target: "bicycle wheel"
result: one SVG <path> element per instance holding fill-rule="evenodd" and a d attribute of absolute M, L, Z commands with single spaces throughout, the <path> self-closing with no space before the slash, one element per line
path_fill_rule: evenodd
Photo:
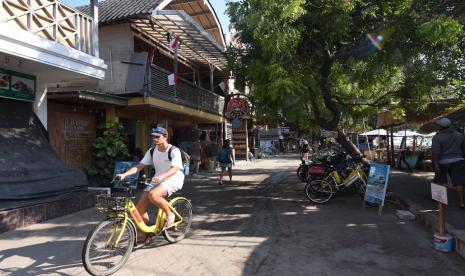
<path fill-rule="evenodd" d="M 328 181 L 323 179 L 317 179 L 310 181 L 305 187 L 305 192 L 308 199 L 313 202 L 318 204 L 322 204 L 327 202 L 332 198 L 334 193 L 333 188 L 330 182 L 332 180 Z"/>
<path fill-rule="evenodd" d="M 183 219 L 181 223 L 179 223 L 176 227 L 172 227 L 167 229 L 163 231 L 163 235 L 168 242 L 173 243 L 177 242 L 183 239 L 189 230 L 191 225 L 192 215 L 192 205 L 187 199 L 183 198 L 176 198 L 170 203 Z M 174 221 L 177 222 L 178 218 Z"/>
<path fill-rule="evenodd" d="M 86 271 L 92 275 L 109 275 L 114 273 L 120 269 L 124 265 L 133 249 L 135 240 L 135 234 L 129 224 L 126 224 L 123 234 L 117 246 L 114 245 L 123 225 L 123 219 L 111 219 L 102 222 L 93 229 L 88 235 L 83 247 L 82 256 L 82 261 Z"/>

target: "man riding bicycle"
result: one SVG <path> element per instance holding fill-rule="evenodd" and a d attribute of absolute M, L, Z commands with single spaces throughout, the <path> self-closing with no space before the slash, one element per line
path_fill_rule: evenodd
<path fill-rule="evenodd" d="M 168 143 L 168 133 L 166 129 L 161 127 L 152 129 L 151 134 L 154 146 L 153 155 L 150 149 L 146 152 L 142 160 L 136 165 L 124 173 L 115 175 L 122 180 L 126 177 L 142 170 L 145 166 L 152 165 L 155 169 L 155 174 L 150 183 L 145 189 L 136 206 L 136 207 L 144 222 L 147 224 L 149 220 L 147 209 L 153 204 L 164 211 L 166 215 L 165 228 L 170 227 L 174 222 L 175 216 L 171 211 L 166 198 L 182 188 L 184 181 L 184 177 L 181 153 L 178 148 L 173 148 L 170 153 L 170 157 L 168 156 L 169 150 L 172 145 Z"/>

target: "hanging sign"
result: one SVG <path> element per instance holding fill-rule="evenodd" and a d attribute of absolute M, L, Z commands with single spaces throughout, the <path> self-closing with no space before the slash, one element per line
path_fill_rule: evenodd
<path fill-rule="evenodd" d="M 241 120 L 240 118 L 236 118 L 232 120 L 232 128 L 237 129 L 239 129 L 241 126 Z"/>
<path fill-rule="evenodd" d="M 0 69 L 0 97 L 9 98 L 18 100 L 34 102 L 35 98 L 36 77 L 31 75 L 3 69 Z"/>
<path fill-rule="evenodd" d="M 227 107 L 227 112 L 230 118 L 233 119 L 239 117 L 243 118 L 243 116 L 248 114 L 249 106 L 246 100 L 242 98 L 233 98 L 228 102 Z"/>
<path fill-rule="evenodd" d="M 448 205 L 447 189 L 445 186 L 432 183 L 431 184 L 431 191 L 432 199 L 442 203 L 446 205 Z"/>

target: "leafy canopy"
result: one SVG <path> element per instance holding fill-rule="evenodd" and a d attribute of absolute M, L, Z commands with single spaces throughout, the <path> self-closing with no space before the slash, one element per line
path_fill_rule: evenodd
<path fill-rule="evenodd" d="M 382 108 L 387 108 L 401 114 L 422 114 L 429 102 L 449 98 L 463 100 L 465 89 L 464 79 L 465 71 L 465 3 L 460 0 L 307 0 L 242 0 L 227 2 L 231 25 L 243 47 L 229 48 L 229 64 L 236 77 L 236 86 L 250 85 L 255 99 L 256 118 L 276 120 L 279 116 L 304 128 L 319 127 L 327 129 L 339 129 L 343 127 L 360 127 L 362 120 L 374 115 Z"/>

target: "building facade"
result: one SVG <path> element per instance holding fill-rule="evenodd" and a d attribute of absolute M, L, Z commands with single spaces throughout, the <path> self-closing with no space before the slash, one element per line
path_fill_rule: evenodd
<path fill-rule="evenodd" d="M 27 199 L 67 193 L 78 187 L 87 184 L 85 176 L 81 171 L 65 165 L 50 147 L 47 130 L 49 126 L 51 113 L 48 103 L 48 88 L 59 82 L 79 80 L 83 78 L 96 80 L 103 79 L 107 68 L 98 51 L 98 30 L 96 26 L 97 10 L 92 7 L 90 16 L 54 0 L 41 0 L 31 1 L 9 0 L 0 2 L 0 115 L 1 119 L 0 126 L 0 193 L 2 199 Z"/>
<path fill-rule="evenodd" d="M 216 160 L 217 150 L 223 136 L 223 125 L 224 93 L 220 85 L 227 76 L 225 46 L 222 29 L 215 12 L 207 0 L 188 1 L 108 0 L 99 3 L 99 48 L 100 56 L 108 66 L 104 79 L 97 81 L 91 79 L 63 82 L 53 87 L 49 87 L 49 103 L 53 102 L 62 113 L 75 107 L 84 114 L 94 114 L 98 118 L 94 124 L 85 124 L 82 119 L 76 119 L 75 123 L 81 131 L 95 135 L 95 128 L 102 121 L 117 121 L 123 124 L 127 132 L 127 142 L 132 156 L 141 151 L 145 152 L 151 145 L 150 128 L 157 126 L 162 126 L 168 129 L 171 143 L 178 146 L 190 154 L 191 158 L 207 168 L 211 168 Z M 68 160 L 67 156 L 77 156 L 67 149 L 65 138 L 59 135 L 65 127 L 65 123 L 55 122 L 50 137 L 55 149 L 65 161 L 83 168 L 92 158 L 86 155 L 78 160 Z M 90 6 L 77 8 L 86 14 L 90 14 Z M 175 86 L 168 81 L 176 75 Z M 170 43 L 177 39 L 175 50 Z"/>

